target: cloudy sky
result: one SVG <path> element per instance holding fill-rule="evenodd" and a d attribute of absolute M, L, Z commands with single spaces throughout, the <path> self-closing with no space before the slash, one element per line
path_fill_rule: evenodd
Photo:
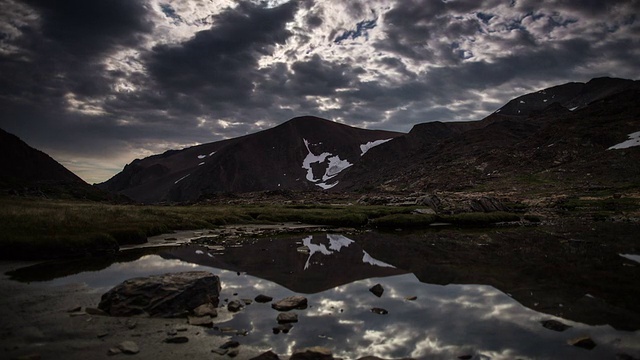
<path fill-rule="evenodd" d="M 210 0 L 0 0 L 0 127 L 49 154 L 90 183 L 104 181 L 134 159 L 177 148 L 239 136 L 277 125 L 297 115 L 313 115 L 360 127 L 405 131 L 420 122 L 479 120 L 515 96 L 557 84 L 606 76 L 640 79 L 640 0 L 397 0 L 274 0 L 258 1 Z"/>

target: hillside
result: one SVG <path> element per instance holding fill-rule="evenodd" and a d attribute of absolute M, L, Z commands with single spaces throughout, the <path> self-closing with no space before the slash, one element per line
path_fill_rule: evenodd
<path fill-rule="evenodd" d="M 86 183 L 76 175 L 45 153 L 30 146 L 16 136 L 0 129 L 0 170 L 0 191 L 13 194 L 55 197 L 64 197 L 98 199 L 106 199 L 108 195 Z"/>
<path fill-rule="evenodd" d="M 364 153 L 372 147 L 403 134 L 394 132 L 359 129 L 316 117 L 299 117 L 267 130 L 238 138 L 201 145 L 177 151 L 172 151 L 135 161 L 125 167 L 123 171 L 104 183 L 97 185 L 102 189 L 123 194 L 137 201 L 148 203 L 168 201 L 174 202 L 193 201 L 219 193 L 246 192 L 283 189 L 292 190 L 316 190 L 329 189 L 337 185 L 347 169 L 359 161 Z"/>
<path fill-rule="evenodd" d="M 370 155 L 354 166 L 336 190 L 357 191 L 423 192 L 473 190 L 518 194 L 523 193 L 579 191 L 583 192 L 632 188 L 637 188 L 640 171 L 640 151 L 638 147 L 620 150 L 607 150 L 612 146 L 626 140 L 629 135 L 640 130 L 640 107 L 636 101 L 640 96 L 640 82 L 627 80 L 606 78 L 593 80 L 585 84 L 573 83 L 554 87 L 516 98 L 486 118 L 478 122 L 456 123 L 457 122 L 417 124 L 408 134 L 397 138 L 372 150 Z"/>

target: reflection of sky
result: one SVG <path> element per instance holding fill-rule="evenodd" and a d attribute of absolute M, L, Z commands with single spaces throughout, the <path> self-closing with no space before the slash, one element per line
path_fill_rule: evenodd
<path fill-rule="evenodd" d="M 570 359 L 574 358 L 587 359 L 615 358 L 615 354 L 621 352 L 640 358 L 640 332 L 617 331 L 608 326 L 591 326 L 560 319 L 573 327 L 564 332 L 555 332 L 542 327 L 539 322 L 553 317 L 526 308 L 505 294 L 492 287 L 484 285 L 450 285 L 444 286 L 421 283 L 413 274 L 401 275 L 357 281 L 308 296 L 310 307 L 304 310 L 297 310 L 299 321 L 288 334 L 273 334 L 271 330 L 276 324 L 277 312 L 267 304 L 252 303 L 229 321 L 215 325 L 249 331 L 249 335 L 239 337 L 237 341 L 281 354 L 291 353 L 292 349 L 313 346 L 324 346 L 332 349 L 336 356 L 350 359 L 370 355 L 386 358 L 399 358 L 403 357 L 449 359 L 464 355 L 474 355 L 474 359 Z M 278 299 L 295 293 L 277 284 L 249 275 L 192 264 L 178 260 L 167 260 L 155 255 L 146 255 L 133 262 L 114 264 L 100 272 L 86 272 L 50 281 L 46 285 L 60 285 L 83 282 L 101 292 L 129 278 L 172 272 L 204 270 L 220 276 L 223 287 L 221 299 L 252 298 L 262 293 Z M 590 351 L 567 345 L 567 340 L 586 335 L 591 336 L 599 346 Z M 386 290 L 380 299 L 370 293 L 368 289 L 379 282 Z M 335 251 L 350 244 L 341 238 L 326 249 Z M 378 315 L 369 311 L 373 306 L 389 310 L 388 315 Z M 418 296 L 416 301 L 404 300 L 408 296 Z"/>

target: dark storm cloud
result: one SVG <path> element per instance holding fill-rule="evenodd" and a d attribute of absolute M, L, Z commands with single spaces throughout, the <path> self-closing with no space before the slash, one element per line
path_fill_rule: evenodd
<path fill-rule="evenodd" d="M 179 45 L 161 45 L 154 47 L 148 58 L 147 65 L 152 77 L 167 91 L 172 91 L 197 94 L 204 94 L 214 100 L 231 100 L 248 97 L 253 88 L 253 78 L 258 59 L 262 55 L 270 53 L 276 44 L 282 44 L 292 35 L 284 26 L 292 19 L 297 7 L 295 1 L 275 8 L 269 9 L 248 3 L 240 3 L 237 8 L 228 10 L 215 17 L 211 28 L 197 33 L 193 38 Z"/>
<path fill-rule="evenodd" d="M 206 142 L 243 135 L 300 115 L 310 114 L 343 121 L 347 124 L 404 131 L 419 122 L 480 119 L 523 91 L 570 81 L 585 81 L 594 76 L 639 77 L 640 1 L 552 0 L 548 1 L 458 0 L 454 1 L 404 0 L 389 5 L 364 1 L 325 2 L 309 0 L 296 0 L 271 8 L 266 2 L 238 1 L 232 7 L 212 10 L 186 1 L 160 2 L 153 0 L 48 1 L 42 0 L 0 0 L 4 14 L 16 14 L 17 21 L 0 12 L 0 126 L 46 149 L 105 156 L 134 148 L 155 151 L 166 145 Z"/>
<path fill-rule="evenodd" d="M 51 40 L 60 46 L 66 51 L 76 56 L 90 57 L 105 52 L 118 46 L 132 46 L 137 44 L 138 40 L 137 35 L 151 31 L 153 24 L 145 19 L 146 10 L 142 1 L 126 0 L 93 1 L 77 0 L 51 1 L 47 0 L 25 0 L 26 3 L 36 8 L 42 19 L 41 32 L 45 38 Z"/>

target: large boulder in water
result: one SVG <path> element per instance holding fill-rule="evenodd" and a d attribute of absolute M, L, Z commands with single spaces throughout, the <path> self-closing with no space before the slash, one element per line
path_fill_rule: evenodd
<path fill-rule="evenodd" d="M 195 271 L 191 272 L 171 273 L 131 279 L 125 281 L 104 294 L 98 307 L 112 316 L 122 316 L 145 315 L 153 317 L 172 317 L 185 316 L 201 305 L 206 304 L 218 305 L 221 288 L 219 277 L 205 271 Z"/>

